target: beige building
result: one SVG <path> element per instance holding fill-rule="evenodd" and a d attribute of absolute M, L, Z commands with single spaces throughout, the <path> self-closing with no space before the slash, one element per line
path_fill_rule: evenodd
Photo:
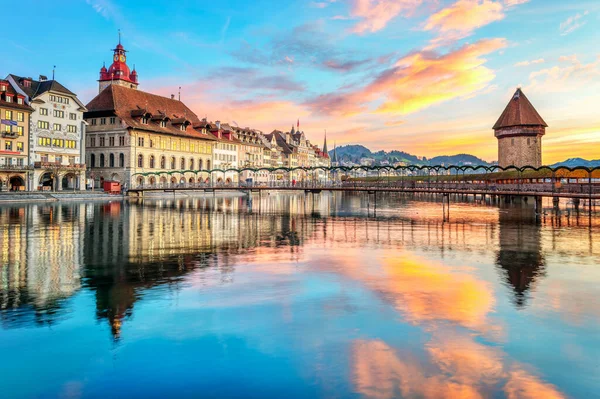
<path fill-rule="evenodd" d="M 31 189 L 28 185 L 31 169 L 29 159 L 30 116 L 34 109 L 25 103 L 25 96 L 16 92 L 7 80 L 0 80 L 0 126 L 1 130 L 0 147 L 0 190 L 21 191 Z"/>
<path fill-rule="evenodd" d="M 85 118 L 88 124 L 86 144 L 90 177 L 94 180 L 96 186 L 107 180 L 125 183 L 129 187 L 149 186 L 154 187 L 163 187 L 204 182 L 209 178 L 208 173 L 200 171 L 210 168 L 216 138 L 207 132 L 196 115 L 180 101 L 117 85 L 110 85 L 89 103 Z"/>
<path fill-rule="evenodd" d="M 104 181 L 117 181 L 129 187 L 149 186 L 154 187 L 168 187 L 176 185 L 186 185 L 209 181 L 209 174 L 201 171 L 211 168 L 216 137 L 209 133 L 204 123 L 181 101 L 137 90 L 138 80 L 136 71 L 129 72 L 123 47 L 120 43 L 114 50 L 114 62 L 108 70 L 103 66 L 100 72 L 100 93 L 89 103 L 85 118 L 89 126 L 86 134 L 87 162 L 89 169 L 89 178 L 93 180 L 95 187 L 101 186 Z"/>

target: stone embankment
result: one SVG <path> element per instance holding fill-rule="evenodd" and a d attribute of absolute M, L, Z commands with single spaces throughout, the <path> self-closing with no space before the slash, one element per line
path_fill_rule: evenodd
<path fill-rule="evenodd" d="M 105 200 L 121 200 L 125 197 L 121 195 L 108 194 L 103 192 L 97 192 L 81 191 L 79 192 L 4 192 L 0 193 L 0 204 L 10 202 L 19 202 L 58 201 L 72 201 Z"/>

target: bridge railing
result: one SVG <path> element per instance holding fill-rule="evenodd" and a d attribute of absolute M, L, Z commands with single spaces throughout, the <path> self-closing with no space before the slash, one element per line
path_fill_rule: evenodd
<path fill-rule="evenodd" d="M 382 181 L 363 181 L 293 182 L 285 181 L 257 182 L 250 184 L 244 182 L 220 183 L 207 183 L 203 182 L 191 183 L 164 183 L 137 185 L 132 188 L 137 189 L 197 189 L 202 190 L 219 188 L 217 189 L 247 190 L 256 188 L 271 189 L 285 188 L 310 189 L 344 188 L 349 189 L 385 189 L 415 191 L 446 191 L 501 192 L 562 193 L 585 194 L 600 194 L 600 183 L 591 184 L 579 183 L 571 183 L 561 184 L 544 182 L 540 183 L 501 183 L 483 181 L 475 182 L 430 181 L 426 182 L 414 181 Z"/>

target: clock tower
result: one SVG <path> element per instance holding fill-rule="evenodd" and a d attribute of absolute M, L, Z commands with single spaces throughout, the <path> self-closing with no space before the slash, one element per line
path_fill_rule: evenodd
<path fill-rule="evenodd" d="M 107 69 L 104 64 L 100 71 L 99 88 L 99 92 L 101 92 L 107 87 L 112 84 L 123 86 L 130 88 L 137 89 L 138 85 L 138 77 L 134 67 L 131 72 L 126 62 L 127 58 L 126 53 L 127 52 L 122 45 L 119 33 L 119 42 L 115 49 L 113 49 L 113 64 Z"/>

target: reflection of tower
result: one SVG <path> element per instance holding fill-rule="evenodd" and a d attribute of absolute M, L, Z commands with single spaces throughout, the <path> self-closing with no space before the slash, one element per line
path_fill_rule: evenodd
<path fill-rule="evenodd" d="M 534 285 L 537 278 L 545 275 L 545 260 L 541 250 L 541 226 L 536 222 L 535 213 L 531 205 L 518 203 L 516 204 L 504 204 L 500 210 L 499 223 L 499 249 L 496 262 L 508 285 L 513 289 L 515 297 L 514 302 L 519 307 L 524 307 L 527 293 Z"/>

